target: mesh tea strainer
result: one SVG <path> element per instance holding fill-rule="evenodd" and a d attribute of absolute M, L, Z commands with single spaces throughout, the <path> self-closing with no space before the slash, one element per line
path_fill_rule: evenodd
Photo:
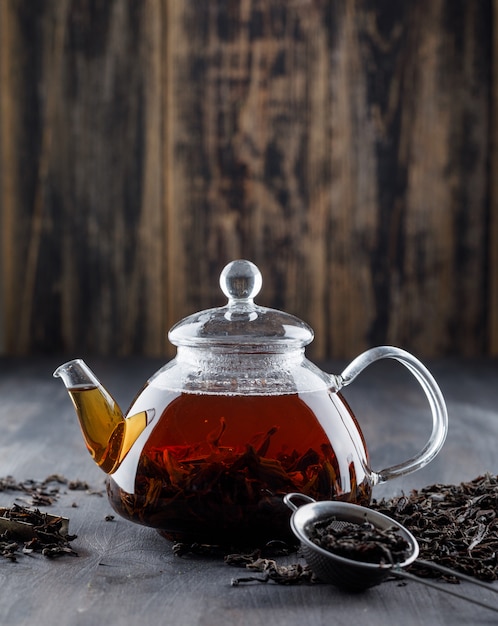
<path fill-rule="evenodd" d="M 297 493 L 291 493 L 284 496 L 284 502 L 293 512 L 290 523 L 293 532 L 300 542 L 305 559 L 315 574 L 321 581 L 331 583 L 340 588 L 350 591 L 361 591 L 378 584 L 389 575 L 409 579 L 498 612 L 498 606 L 485 603 L 422 578 L 405 571 L 404 568 L 416 561 L 426 567 L 485 588 L 490 591 L 498 594 L 498 589 L 486 583 L 430 561 L 418 559 L 419 547 L 416 539 L 406 528 L 391 518 L 374 510 L 355 504 L 337 501 L 322 501 L 318 502 L 306 495 Z M 406 559 L 398 563 L 373 563 L 345 558 L 322 547 L 310 539 L 315 524 L 327 521 L 339 529 L 347 524 L 361 525 L 367 522 L 383 532 L 393 528 L 408 544 Z M 306 503 L 298 507 L 293 500 L 299 500 Z"/>

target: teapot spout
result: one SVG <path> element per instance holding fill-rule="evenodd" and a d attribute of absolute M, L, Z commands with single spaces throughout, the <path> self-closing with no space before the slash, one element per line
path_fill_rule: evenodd
<path fill-rule="evenodd" d="M 59 366 L 52 376 L 61 378 L 65 385 L 75 408 L 86 445 L 93 459 L 104 472 L 110 474 L 116 471 L 137 438 L 154 417 L 154 410 L 144 411 L 126 418 L 112 396 L 102 385 L 95 375 L 82 359 L 76 359 Z"/>

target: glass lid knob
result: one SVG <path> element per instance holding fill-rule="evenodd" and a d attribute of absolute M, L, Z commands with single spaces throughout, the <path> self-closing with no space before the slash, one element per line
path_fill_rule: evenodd
<path fill-rule="evenodd" d="M 220 278 L 220 287 L 229 300 L 241 300 L 252 301 L 259 292 L 262 286 L 262 276 L 260 271 L 255 264 L 247 260 L 236 260 L 226 265 L 221 273 Z"/>
<path fill-rule="evenodd" d="M 247 260 L 238 259 L 229 263 L 221 272 L 219 282 L 222 291 L 229 300 L 225 306 L 203 310 L 186 317 L 171 328 L 168 336 L 173 345 L 198 347 L 217 346 L 237 350 L 265 352 L 305 346 L 313 340 L 313 331 L 305 322 L 285 312 L 257 305 L 253 300 L 262 288 L 262 274 L 255 264 Z"/>

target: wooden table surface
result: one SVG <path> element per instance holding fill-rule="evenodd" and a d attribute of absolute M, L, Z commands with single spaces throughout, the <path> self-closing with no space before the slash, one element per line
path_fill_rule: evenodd
<path fill-rule="evenodd" d="M 361 594 L 351 595 L 326 584 L 283 586 L 274 583 L 231 586 L 231 579 L 246 573 L 223 564 L 222 559 L 196 556 L 174 557 L 170 544 L 153 530 L 120 519 L 105 521 L 113 512 L 104 494 L 104 475 L 94 464 L 84 446 L 72 405 L 61 382 L 52 378 L 52 370 L 65 359 L 35 358 L 26 360 L 0 359 L 0 418 L 2 426 L 0 445 L 0 476 L 12 475 L 16 480 L 43 479 L 53 474 L 87 482 L 96 493 L 70 490 L 62 484 L 57 501 L 41 510 L 70 518 L 70 531 L 78 536 L 71 544 L 79 555 L 48 559 L 40 554 L 20 555 L 16 563 L 0 559 L 0 625 L 104 624 L 153 626 L 160 624 L 220 626 L 236 624 L 270 626 L 367 624 L 372 626 L 486 624 L 498 624 L 498 614 L 412 582 L 402 585 L 395 581 L 386 582 Z M 375 488 L 374 497 L 394 495 L 437 482 L 454 484 L 472 479 L 484 473 L 498 473 L 498 361 L 451 361 L 427 363 L 438 381 L 448 404 L 450 427 L 446 445 L 434 461 L 419 472 Z M 428 407 L 421 391 L 401 366 L 389 362 L 374 364 L 345 393 L 362 426 L 370 451 L 374 470 L 408 459 L 425 443 L 431 429 Z M 125 409 L 146 379 L 160 366 L 160 361 L 149 359 L 106 360 L 87 358 L 88 363 Z M 459 591 L 498 605 L 497 595 L 464 582 L 458 587 Z M 5 491 L 0 494 L 0 505 L 26 504 L 29 498 L 19 492 Z M 345 363 L 326 363 L 325 369 L 339 374 Z M 297 562 L 298 556 L 294 555 L 280 562 Z"/>

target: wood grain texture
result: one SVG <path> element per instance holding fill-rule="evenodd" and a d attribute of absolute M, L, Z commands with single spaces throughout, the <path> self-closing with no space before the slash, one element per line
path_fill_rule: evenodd
<path fill-rule="evenodd" d="M 498 247 L 496 243 L 498 239 L 498 177 L 494 175 L 498 167 L 498 81 L 492 80 L 491 150 L 490 159 L 490 204 L 489 265 L 490 269 L 489 276 L 489 315 L 488 319 L 489 347 L 491 355 L 498 355 Z M 496 77 L 498 73 L 498 38 L 493 36 L 492 61 L 492 76 Z M 493 31 L 498 32 L 498 0 L 493 1 Z"/>
<path fill-rule="evenodd" d="M 263 272 L 264 286 L 258 303 L 286 310 L 307 320 L 317 333 L 310 355 L 349 357 L 374 344 L 394 343 L 423 356 L 496 353 L 497 238 L 491 133 L 491 97 L 494 92 L 492 0 L 475 3 L 447 0 L 404 2 L 293 0 L 217 0 L 207 3 L 172 0 L 69 0 L 38 3 L 35 10 L 27 0 L 5 0 L 0 10 L 0 66 L 2 85 L 0 116 L 3 344 L 7 354 L 57 351 L 157 355 L 169 353 L 166 330 L 180 318 L 199 309 L 224 304 L 217 279 L 225 263 L 239 257 L 252 259 Z"/>

